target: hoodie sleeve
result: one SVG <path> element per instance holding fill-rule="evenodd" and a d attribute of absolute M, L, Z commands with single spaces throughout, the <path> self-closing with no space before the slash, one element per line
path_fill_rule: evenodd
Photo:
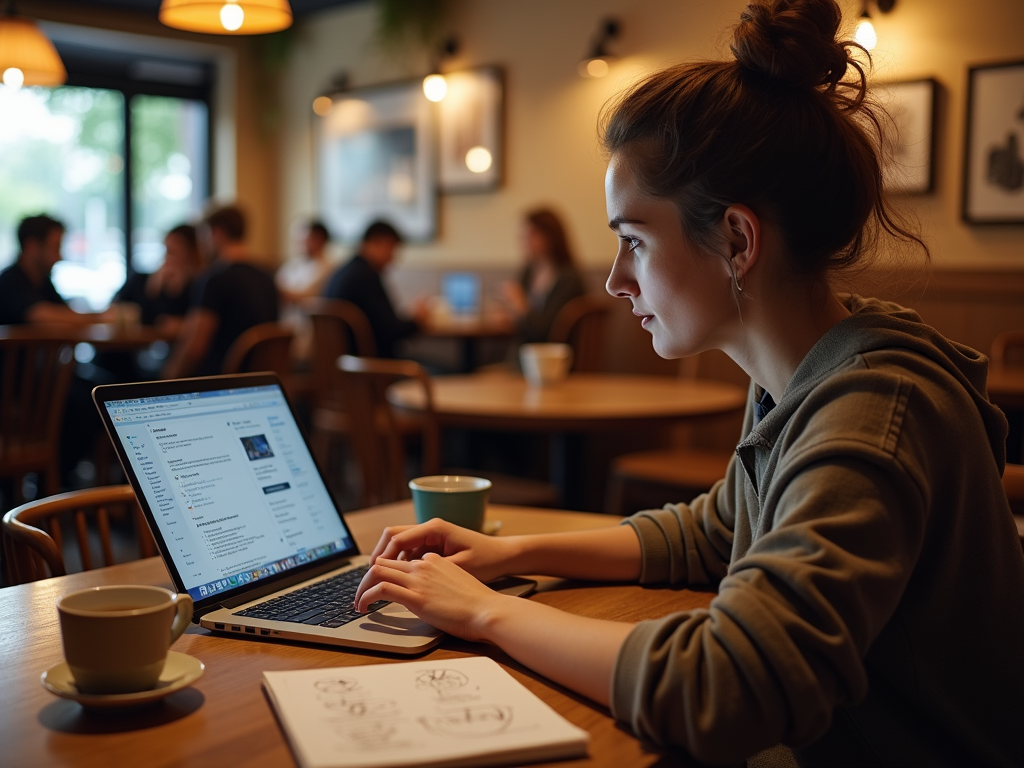
<path fill-rule="evenodd" d="M 778 506 L 786 514 L 728 570 L 709 609 L 675 614 L 638 624 L 619 651 L 612 683 L 612 713 L 629 724 L 639 737 L 658 744 L 683 746 L 699 759 L 716 764 L 741 761 L 758 750 L 780 743 L 805 745 L 828 729 L 834 706 L 862 699 L 868 683 L 863 658 L 870 643 L 894 612 L 919 551 L 924 525 L 924 502 L 917 485 L 877 452 L 865 451 L 858 457 L 807 462 L 785 482 Z M 701 513 L 722 489 L 720 484 L 705 498 L 632 519 L 645 548 L 644 581 L 657 578 L 672 582 L 719 572 L 724 566 L 709 555 L 724 545 L 723 518 Z M 655 547 L 668 548 L 667 566 L 647 563 Z"/>

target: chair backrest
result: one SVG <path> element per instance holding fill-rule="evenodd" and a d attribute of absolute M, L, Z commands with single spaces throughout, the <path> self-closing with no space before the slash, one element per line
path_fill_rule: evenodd
<path fill-rule="evenodd" d="M 547 341 L 555 343 L 568 343 L 573 349 L 573 370 L 579 372 L 596 372 L 604 369 L 605 351 L 607 346 L 606 323 L 609 310 L 608 302 L 589 296 L 583 296 L 572 300 L 563 307 L 556 316 Z"/>
<path fill-rule="evenodd" d="M 1024 367 L 1024 330 L 1015 330 L 1001 333 L 993 340 L 990 355 L 991 362 L 994 367 Z"/>
<path fill-rule="evenodd" d="M 30 471 L 46 471 L 52 488 L 57 482 L 60 427 L 74 366 L 73 345 L 64 331 L 4 326 L 0 331 L 0 476 L 15 477 Z"/>
<path fill-rule="evenodd" d="M 5 559 L 8 564 L 8 578 L 15 584 L 66 574 L 63 550 L 62 521 L 70 520 L 73 524 L 83 569 L 90 570 L 96 567 L 115 564 L 110 531 L 110 515 L 125 509 L 133 518 L 141 558 L 156 555 L 156 548 L 131 485 L 121 485 L 74 491 L 32 501 L 9 511 L 3 517 Z M 90 539 L 90 518 L 94 523 L 99 544 L 100 560 L 95 559 Z"/>
<path fill-rule="evenodd" d="M 361 309 L 351 302 L 331 299 L 314 298 L 303 301 L 303 308 L 312 322 L 313 336 L 312 368 L 314 401 L 317 407 L 331 407 L 340 408 L 340 373 L 337 363 L 339 357 L 346 354 L 364 357 L 376 357 L 375 339 L 368 319 Z"/>
<path fill-rule="evenodd" d="M 433 404 L 433 392 L 430 377 L 422 366 L 412 361 L 368 358 L 343 355 L 337 362 L 342 378 L 342 389 L 350 421 L 350 434 L 354 450 L 362 472 L 362 503 L 366 506 L 408 498 L 405 474 L 405 453 L 404 438 L 408 431 L 402 429 L 386 398 L 386 390 L 391 384 L 404 379 L 414 379 L 422 386 L 425 408 L 417 425 L 422 437 L 422 455 L 421 470 L 423 474 L 433 474 L 439 470 L 439 432 Z"/>
<path fill-rule="evenodd" d="M 277 323 L 263 323 L 254 326 L 242 333 L 230 347 L 223 362 L 222 373 L 227 374 L 261 371 L 274 371 L 284 380 L 289 376 L 291 362 L 291 346 L 295 333 L 289 328 Z"/>

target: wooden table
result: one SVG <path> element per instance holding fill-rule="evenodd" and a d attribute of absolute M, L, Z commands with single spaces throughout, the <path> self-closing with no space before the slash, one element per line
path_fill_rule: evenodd
<path fill-rule="evenodd" d="M 459 370 L 467 374 L 478 367 L 478 342 L 487 339 L 509 339 L 515 336 L 516 328 L 507 318 L 493 317 L 476 318 L 472 317 L 462 318 L 454 317 L 442 322 L 428 320 L 420 329 L 421 335 L 430 338 L 455 340 L 459 347 Z"/>
<path fill-rule="evenodd" d="M 714 381 L 687 381 L 664 376 L 644 375 L 572 374 L 561 383 L 541 387 L 528 385 L 521 374 L 490 372 L 458 376 L 445 376 L 433 378 L 434 407 L 441 427 L 538 432 L 552 436 L 550 480 L 561 489 L 562 505 L 571 509 L 602 508 L 603 501 L 588 498 L 588 485 L 599 472 L 586 466 L 583 435 L 587 433 L 645 429 L 684 420 L 700 420 L 743 409 L 747 392 L 736 385 Z M 396 382 L 388 391 L 388 399 L 395 407 L 412 412 L 424 410 L 425 396 L 417 381 Z"/>
<path fill-rule="evenodd" d="M 685 381 L 670 377 L 650 375 L 573 374 L 560 383 L 544 387 L 530 386 L 520 374 L 490 372 L 433 378 L 434 406 L 440 423 L 445 425 L 507 430 L 559 432 L 586 432 L 637 427 L 651 423 L 716 416 L 743 408 L 746 398 L 746 390 L 731 384 L 713 381 Z M 424 392 L 414 380 L 395 383 L 388 391 L 388 400 L 398 408 L 416 412 L 425 408 Z"/>
<path fill-rule="evenodd" d="M 38 683 L 41 672 L 62 659 L 55 602 L 62 594 L 100 584 L 137 583 L 171 586 L 160 559 L 151 559 L 0 590 L 0 766 L 191 766 L 244 766 L 248 768 L 290 766 L 296 764 L 261 688 L 262 671 L 373 664 L 399 660 L 379 654 L 349 652 L 325 647 L 216 636 L 194 625 L 173 647 L 205 662 L 206 673 L 194 686 L 171 695 L 158 707 L 133 713 L 99 715 L 86 712 L 76 703 L 52 696 Z M 442 659 L 484 654 L 498 661 L 519 681 L 567 719 L 592 734 L 588 759 L 550 764 L 552 766 L 649 766 L 660 759 L 614 722 L 606 710 L 524 669 L 495 647 L 446 638 L 440 646 L 421 658 Z M 711 592 L 643 589 L 632 585 L 597 586 L 547 579 L 531 599 L 590 617 L 634 621 L 709 605 Z M 619 519 L 611 516 L 493 506 L 487 516 L 503 521 L 502 535 L 547 531 L 570 531 L 616 524 Z M 370 551 L 383 526 L 413 521 L 411 502 L 402 502 L 345 516 L 362 551 Z"/>
<path fill-rule="evenodd" d="M 175 337 L 152 326 L 140 326 L 121 328 L 112 324 L 101 324 L 83 325 L 51 324 L 7 326 L 0 326 L 0 338 L 29 336 L 66 339 L 70 342 L 90 344 L 101 351 L 135 351 L 143 349 L 158 341 L 171 342 Z"/>

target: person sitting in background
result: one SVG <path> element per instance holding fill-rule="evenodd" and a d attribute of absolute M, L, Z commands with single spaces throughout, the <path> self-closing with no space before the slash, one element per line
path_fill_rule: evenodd
<path fill-rule="evenodd" d="M 53 266 L 62 259 L 61 248 L 65 228 L 62 222 L 47 215 L 41 214 L 24 218 L 19 224 L 17 234 L 20 250 L 16 261 L 0 273 L 0 325 L 55 323 L 78 325 L 113 321 L 114 310 L 99 313 L 80 313 L 70 308 L 54 287 L 50 277 Z"/>
<path fill-rule="evenodd" d="M 200 242 L 213 258 L 210 268 L 197 279 L 190 308 L 184 319 L 178 341 L 163 373 L 164 378 L 177 378 L 192 375 L 214 375 L 221 372 L 224 358 L 231 345 L 243 332 L 257 324 L 278 321 L 278 296 L 273 277 L 255 264 L 245 243 L 246 220 L 242 211 L 232 205 L 213 210 L 200 225 Z"/>
<path fill-rule="evenodd" d="M 383 221 L 375 221 L 366 229 L 356 254 L 332 275 L 324 292 L 326 298 L 345 300 L 358 306 L 367 317 L 374 335 L 378 356 L 388 358 L 395 357 L 394 348 L 396 343 L 417 333 L 419 329 L 419 319 L 424 313 L 425 308 L 420 308 L 416 313 L 417 319 L 402 319 L 396 313 L 382 280 L 382 273 L 393 260 L 398 246 L 402 241 L 400 234 L 392 225 Z"/>
<path fill-rule="evenodd" d="M 303 253 L 286 261 L 278 270 L 275 276 L 275 280 L 282 299 L 289 304 L 296 304 L 307 298 L 319 296 L 327 279 L 331 274 L 332 265 L 327 256 L 328 246 L 331 240 L 329 231 L 324 223 L 315 219 L 307 225 L 303 245 Z"/>
<path fill-rule="evenodd" d="M 550 208 L 539 208 L 528 212 L 524 217 L 522 238 L 526 261 L 518 283 L 508 282 L 503 285 L 503 298 L 518 327 L 520 343 L 546 342 L 560 310 L 571 300 L 585 294 L 584 281 L 575 266 L 565 229 L 559 216 Z"/>
<path fill-rule="evenodd" d="M 151 274 L 135 272 L 131 275 L 115 297 L 115 301 L 133 303 L 140 307 L 140 318 L 143 325 L 157 326 L 170 335 L 176 335 L 189 308 L 193 282 L 201 271 L 203 264 L 198 246 L 196 228 L 185 223 L 170 230 L 165 237 L 165 257 L 161 266 Z"/>

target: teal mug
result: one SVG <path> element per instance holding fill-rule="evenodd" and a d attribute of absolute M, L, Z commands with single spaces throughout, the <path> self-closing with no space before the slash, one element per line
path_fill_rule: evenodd
<path fill-rule="evenodd" d="M 423 523 L 433 518 L 440 518 L 460 526 L 476 531 L 482 531 L 487 497 L 492 485 L 488 479 L 461 475 L 435 475 L 416 478 L 409 482 L 409 487 L 412 491 L 413 500 L 417 523 Z"/>

